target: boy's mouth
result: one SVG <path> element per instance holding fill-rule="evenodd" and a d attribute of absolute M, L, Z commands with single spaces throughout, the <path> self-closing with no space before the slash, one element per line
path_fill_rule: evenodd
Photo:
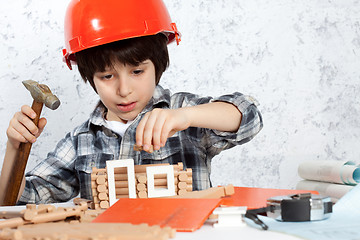
<path fill-rule="evenodd" d="M 136 104 L 136 102 L 132 102 L 130 103 L 122 104 L 118 104 L 117 107 L 120 111 L 124 112 L 128 112 L 133 110 L 135 108 Z"/>

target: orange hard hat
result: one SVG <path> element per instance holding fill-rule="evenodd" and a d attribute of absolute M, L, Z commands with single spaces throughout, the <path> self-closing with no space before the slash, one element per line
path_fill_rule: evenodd
<path fill-rule="evenodd" d="M 171 22 L 171 19 L 165 5 L 162 0 L 72 0 L 67 9 L 65 17 L 64 31 L 65 37 L 65 49 L 63 49 L 64 60 L 71 70 L 71 62 L 76 61 L 74 54 L 82 50 L 120 40 L 137 37 L 150 35 L 154 35 L 158 33 L 164 33 L 168 38 L 169 43 L 176 39 L 178 45 L 180 41 L 180 33 L 177 29 L 176 24 Z"/>

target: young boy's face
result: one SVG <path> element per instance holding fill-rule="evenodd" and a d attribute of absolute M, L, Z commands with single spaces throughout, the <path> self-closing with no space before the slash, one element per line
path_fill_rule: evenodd
<path fill-rule="evenodd" d="M 93 79 L 98 94 L 101 100 L 108 110 L 106 117 L 107 120 L 112 121 L 121 121 L 125 123 L 130 120 L 134 120 L 138 114 L 142 111 L 152 97 L 156 85 L 155 82 L 155 67 L 151 60 L 146 60 L 138 66 L 135 66 L 116 62 L 113 68 L 107 67 L 104 72 L 96 72 Z"/>

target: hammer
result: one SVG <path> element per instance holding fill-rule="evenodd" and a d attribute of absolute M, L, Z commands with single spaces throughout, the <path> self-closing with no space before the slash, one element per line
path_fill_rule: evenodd
<path fill-rule="evenodd" d="M 26 143 L 21 143 L 17 152 L 14 162 L 10 171 L 10 175 L 5 194 L 4 200 L 4 204 L 8 206 L 15 205 L 23 178 L 32 143 L 28 142 Z M 39 118 L 44 104 L 49 108 L 53 110 L 57 109 L 59 107 L 60 103 L 59 99 L 54 95 L 52 93 L 48 86 L 44 85 L 32 80 L 22 81 L 24 85 L 30 92 L 33 99 L 32 109 L 35 111 L 36 115 L 35 119 L 32 120 L 37 127 L 38 125 Z"/>

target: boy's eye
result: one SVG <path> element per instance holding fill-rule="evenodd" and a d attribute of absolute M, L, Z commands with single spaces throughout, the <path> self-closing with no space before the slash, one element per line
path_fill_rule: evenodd
<path fill-rule="evenodd" d="M 144 70 L 137 69 L 139 70 L 135 70 L 134 69 L 133 74 L 138 75 L 144 72 L 142 71 Z"/>
<path fill-rule="evenodd" d="M 108 74 L 110 75 L 106 75 L 101 78 L 105 79 L 110 79 L 114 76 L 112 75 Z"/>

